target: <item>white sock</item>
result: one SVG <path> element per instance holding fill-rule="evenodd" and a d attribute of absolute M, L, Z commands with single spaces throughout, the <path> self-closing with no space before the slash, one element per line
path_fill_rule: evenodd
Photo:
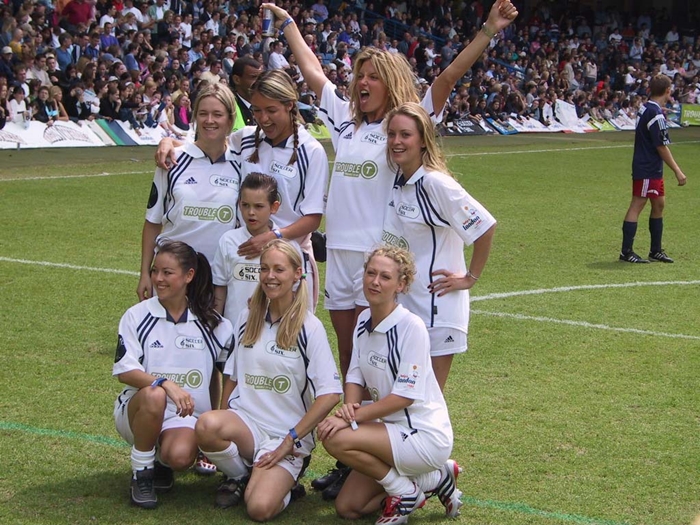
<path fill-rule="evenodd" d="M 414 478 L 414 480 L 418 487 L 424 492 L 434 491 L 438 486 L 440 482 L 442 475 L 442 471 L 439 469 L 430 472 L 421 474 Z"/>
<path fill-rule="evenodd" d="M 416 486 L 408 477 L 402 476 L 397 472 L 395 468 L 391 468 L 385 477 L 378 482 L 390 496 L 401 496 L 414 494 L 417 490 Z"/>
<path fill-rule="evenodd" d="M 154 468 L 154 464 L 156 455 L 156 451 L 155 447 L 149 451 L 141 451 L 132 446 L 131 453 L 131 464 L 134 474 L 138 471 L 144 470 L 148 468 Z"/>
<path fill-rule="evenodd" d="M 239 479 L 243 477 L 248 473 L 248 469 L 240 455 L 237 446 L 232 441 L 228 448 L 222 451 L 214 452 L 210 452 L 202 450 L 203 454 L 208 457 L 211 462 L 216 465 L 218 469 L 224 473 L 228 478 Z"/>
<path fill-rule="evenodd" d="M 291 500 L 291 491 L 287 493 L 283 499 L 283 505 L 282 510 L 286 509 Z"/>

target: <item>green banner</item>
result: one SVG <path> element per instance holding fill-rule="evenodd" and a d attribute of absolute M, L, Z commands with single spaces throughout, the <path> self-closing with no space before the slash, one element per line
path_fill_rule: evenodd
<path fill-rule="evenodd" d="M 681 115 L 681 124 L 684 126 L 700 126 L 700 105 L 694 104 L 682 104 Z"/>

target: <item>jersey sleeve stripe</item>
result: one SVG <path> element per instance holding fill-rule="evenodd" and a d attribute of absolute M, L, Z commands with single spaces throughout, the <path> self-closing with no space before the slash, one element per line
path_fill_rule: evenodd
<path fill-rule="evenodd" d="M 386 333 L 388 352 L 388 362 L 393 381 L 395 381 L 397 377 L 401 359 L 400 358 L 400 354 L 398 350 L 398 339 L 396 326 L 394 326 Z"/>
<path fill-rule="evenodd" d="M 422 184 L 416 184 L 416 196 L 418 204 L 426 224 L 430 229 L 431 235 L 431 257 L 428 272 L 428 279 L 429 283 L 433 283 L 433 273 L 437 250 L 436 247 L 437 241 L 436 237 L 435 224 L 426 216 L 429 215 L 427 208 L 426 197 L 422 189 Z M 435 318 L 436 310 L 435 303 L 436 299 L 435 294 L 430 294 L 430 322 L 429 327 L 433 327 Z"/>
<path fill-rule="evenodd" d="M 426 188 L 425 187 L 422 180 L 417 183 L 417 189 L 418 195 L 422 195 L 423 198 L 426 205 L 426 210 L 430 210 L 431 221 L 435 226 L 439 226 L 436 221 L 437 220 L 445 226 L 450 226 L 449 222 L 442 218 L 435 207 L 431 200 Z M 432 219 L 433 215 L 434 215 L 436 219 Z"/>
<path fill-rule="evenodd" d="M 196 320 L 195 324 L 199 329 L 207 346 L 213 362 L 215 366 L 217 360 L 218 354 L 217 347 L 215 344 L 211 335 L 200 320 Z"/>
<path fill-rule="evenodd" d="M 168 190 L 164 204 L 164 218 L 170 222 L 169 214 L 175 206 L 174 197 L 174 187 L 181 175 L 187 170 L 193 159 L 191 156 L 184 154 L 178 158 L 178 165 L 169 172 L 169 179 Z M 167 202 L 171 202 L 170 207 L 169 208 Z M 183 162 L 183 157 L 185 157 Z"/>
<path fill-rule="evenodd" d="M 665 129 L 666 127 L 666 123 L 665 118 L 663 114 L 658 114 L 660 115 L 657 115 L 653 118 L 647 123 L 647 129 L 651 130 L 649 129 L 654 125 L 658 120 L 660 129 Z"/>
<path fill-rule="evenodd" d="M 323 113 L 326 117 L 328 121 L 333 127 L 333 128 L 337 133 L 341 133 L 341 130 L 336 126 L 334 121 L 330 116 L 328 113 L 327 109 L 323 108 L 319 108 L 319 111 Z"/>
<path fill-rule="evenodd" d="M 298 148 L 297 157 L 297 162 L 300 179 L 299 191 L 293 205 L 293 209 L 297 211 L 301 200 L 305 197 L 305 186 L 309 164 L 308 157 L 308 153 L 305 144 Z"/>
<path fill-rule="evenodd" d="M 149 313 L 148 316 L 151 319 L 145 324 L 143 329 L 138 335 L 139 342 L 141 346 L 144 353 L 145 353 L 145 346 L 148 336 L 158 322 L 158 318 L 152 317 Z"/>

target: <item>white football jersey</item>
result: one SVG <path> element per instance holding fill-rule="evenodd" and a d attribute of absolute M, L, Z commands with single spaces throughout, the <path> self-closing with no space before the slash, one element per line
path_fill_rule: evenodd
<path fill-rule="evenodd" d="M 372 326 L 371 311 L 367 309 L 360 313 L 353 335 L 353 349 L 346 381 L 366 387 L 375 402 L 392 394 L 414 400 L 409 407 L 382 418 L 385 423 L 395 423 L 416 431 L 429 433 L 436 447 L 453 447 L 453 434 L 447 407 L 432 368 L 428 332 L 422 320 L 398 304 L 394 311 L 376 326 Z"/>
<path fill-rule="evenodd" d="M 395 245 L 408 250 L 414 254 L 417 270 L 416 277 L 407 294 L 399 294 L 399 301 L 424 321 L 427 327 L 449 327 L 468 332 L 469 312 L 469 290 L 452 291 L 440 297 L 429 292 L 428 285 L 436 278 L 431 275 L 435 270 L 444 269 L 454 273 L 466 273 L 464 245 L 470 245 L 496 223 L 494 217 L 477 201 L 467 193 L 457 181 L 448 175 L 437 172 L 428 172 L 421 166 L 405 184 L 401 174 L 397 175 L 386 214 L 382 239 L 384 243 Z"/>
<path fill-rule="evenodd" d="M 236 338 L 235 348 L 226 362 L 224 374 L 230 376 L 237 384 L 228 401 L 228 408 L 243 412 L 254 421 L 271 437 L 282 438 L 288 434 L 289 429 L 295 427 L 309 409 L 316 397 L 328 394 L 341 394 L 342 390 L 339 373 L 322 323 L 308 311 L 295 346 L 285 349 L 277 346 L 276 339 L 279 322 L 272 324 L 266 320 L 260 337 L 253 346 L 245 346 L 240 343 L 249 313 L 247 309 L 240 314 L 235 330 Z M 315 446 L 314 436 L 310 433 L 302 438 L 302 451 L 308 455 Z"/>
<path fill-rule="evenodd" d="M 156 241 L 173 240 L 185 242 L 212 261 L 221 235 L 235 227 L 240 178 L 234 166 L 235 156 L 228 150 L 222 159 L 213 162 L 194 144 L 188 143 L 176 149 L 177 164 L 168 170 L 157 168 L 155 173 L 146 215 L 146 221 L 164 226 Z"/>
<path fill-rule="evenodd" d="M 119 324 L 119 334 L 113 370 L 114 376 L 133 370 L 139 370 L 171 380 L 190 393 L 195 402 L 195 417 L 211 409 L 209 387 L 216 363 L 222 364 L 229 355 L 232 342 L 233 331 L 231 323 L 224 318 L 212 332 L 208 330 L 190 309 L 186 310 L 186 319 L 175 323 L 155 296 L 133 306 L 126 311 Z M 135 387 L 127 386 L 120 395 L 120 402 L 139 391 Z M 177 408 L 168 397 L 168 410 L 174 413 Z"/>
<path fill-rule="evenodd" d="M 395 172 L 389 165 L 387 159 L 387 139 L 384 120 L 373 122 L 364 122 L 357 128 L 353 122 L 350 103 L 337 95 L 333 84 L 329 81 L 323 87 L 319 115 L 329 129 L 336 156 L 332 171 L 326 211 L 327 244 L 329 248 L 364 252 L 375 247 L 381 239 L 383 216 L 389 196 Z M 421 103 L 436 124 L 441 115 L 435 116 L 432 106 L 432 96 L 430 88 Z"/>

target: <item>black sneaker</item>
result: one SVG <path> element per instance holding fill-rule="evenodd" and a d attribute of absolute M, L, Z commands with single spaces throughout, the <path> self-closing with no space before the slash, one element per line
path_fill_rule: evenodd
<path fill-rule="evenodd" d="M 170 490 L 174 484 L 174 473 L 172 469 L 156 461 L 154 465 L 154 479 L 153 484 L 155 490 L 164 491 Z"/>
<path fill-rule="evenodd" d="M 243 499 L 249 477 L 247 476 L 238 480 L 231 478 L 226 478 L 220 485 L 217 490 L 215 501 L 216 506 L 220 508 L 227 508 L 238 505 Z"/>
<path fill-rule="evenodd" d="M 624 253 L 620 253 L 619 260 L 621 261 L 633 263 L 649 263 L 649 260 L 644 259 L 632 251 Z"/>
<path fill-rule="evenodd" d="M 650 252 L 648 256 L 650 261 L 654 261 L 666 263 L 672 263 L 675 261 L 667 255 L 663 250 L 655 252 Z"/>
<path fill-rule="evenodd" d="M 340 470 L 340 474 L 333 483 L 322 491 L 322 499 L 329 501 L 336 499 L 351 470 L 349 467 L 345 467 Z"/>
<path fill-rule="evenodd" d="M 344 468 L 333 468 L 324 475 L 311 481 L 311 486 L 316 490 L 323 490 L 327 488 L 333 484 L 337 479 L 341 477 L 344 470 Z"/>
<path fill-rule="evenodd" d="M 291 495 L 290 502 L 296 501 L 306 496 L 306 490 L 303 484 L 297 482 L 291 490 Z"/>
<path fill-rule="evenodd" d="M 131 503 L 145 509 L 154 509 L 157 504 L 157 498 L 154 487 L 154 469 L 146 469 L 137 471 L 131 481 Z"/>

